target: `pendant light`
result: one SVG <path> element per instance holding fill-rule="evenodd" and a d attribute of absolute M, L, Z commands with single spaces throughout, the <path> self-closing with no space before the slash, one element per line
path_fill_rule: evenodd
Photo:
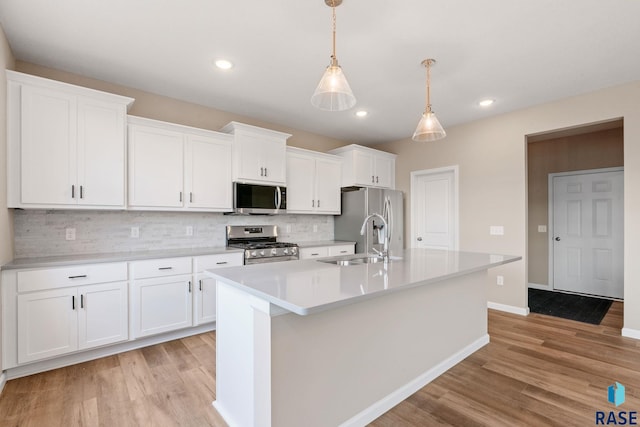
<path fill-rule="evenodd" d="M 325 0 L 325 5 L 332 7 L 333 40 L 331 60 L 330 64 L 326 69 L 314 93 L 311 98 L 312 105 L 322 110 L 333 111 L 341 111 L 351 109 L 356 103 L 356 99 L 352 92 L 350 87 L 342 70 L 338 63 L 336 55 L 336 17 L 335 8 L 341 4 L 343 0 Z"/>
<path fill-rule="evenodd" d="M 430 97 L 430 67 L 437 62 L 433 59 L 425 59 L 422 63 L 427 69 L 426 101 L 426 108 L 413 135 L 412 140 L 420 142 L 440 140 L 445 137 L 446 133 L 431 108 Z"/>

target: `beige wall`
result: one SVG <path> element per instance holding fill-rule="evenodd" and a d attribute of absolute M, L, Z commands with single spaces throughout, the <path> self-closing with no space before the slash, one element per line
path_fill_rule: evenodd
<path fill-rule="evenodd" d="M 548 174 L 553 173 L 623 166 L 623 128 L 618 128 L 565 137 L 551 139 L 529 143 L 527 147 L 528 155 L 528 252 L 529 256 L 528 265 L 528 282 L 540 285 L 548 285 L 548 270 L 549 242 L 547 233 L 540 233 L 537 229 L 538 225 L 548 225 Z"/>
<path fill-rule="evenodd" d="M 460 190 L 460 249 L 467 250 L 503 253 L 524 256 L 524 261 L 493 269 L 490 274 L 488 295 L 490 301 L 520 308 L 527 308 L 527 199 L 526 144 L 527 136 L 620 118 L 624 118 L 624 132 L 625 205 L 625 327 L 640 331 L 640 263 L 630 261 L 640 259 L 640 221 L 635 220 L 640 212 L 640 193 L 631 183 L 640 182 L 640 81 L 627 84 L 462 125 L 447 128 L 448 138 L 431 143 L 416 143 L 408 139 L 384 144 L 376 147 L 397 154 L 396 185 L 406 196 L 406 242 L 410 246 L 411 226 L 408 215 L 411 206 L 410 189 L 410 172 L 420 170 L 459 164 Z M 505 236 L 489 236 L 489 225 L 504 225 Z M 504 286 L 496 286 L 495 277 L 498 273 L 505 276 Z"/>
<path fill-rule="evenodd" d="M 247 117 L 159 95 L 90 78 L 21 61 L 17 61 L 16 66 L 17 71 L 94 89 L 131 97 L 136 99 L 128 114 L 164 121 L 211 130 L 218 130 L 232 120 L 287 133 L 292 134 L 288 141 L 288 145 L 323 152 L 345 145 L 346 142 L 272 123 L 268 123 Z"/>
<path fill-rule="evenodd" d="M 15 69 L 15 61 L 3 30 L 0 26 L 0 265 L 13 260 L 13 228 L 12 211 L 7 208 L 6 179 L 7 179 L 6 156 L 6 149 L 7 145 L 6 138 L 7 130 L 6 132 L 7 116 L 6 111 L 7 99 L 6 88 L 7 86 L 5 69 Z"/>

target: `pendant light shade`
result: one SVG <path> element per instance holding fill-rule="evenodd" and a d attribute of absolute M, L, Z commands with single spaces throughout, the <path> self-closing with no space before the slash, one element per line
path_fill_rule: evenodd
<path fill-rule="evenodd" d="M 330 65 L 326 69 L 314 93 L 311 98 L 312 105 L 322 110 L 333 111 L 342 111 L 352 108 L 356 103 L 356 99 L 337 60 L 336 53 L 336 22 L 335 7 L 341 4 L 343 0 L 325 0 L 325 4 L 332 7 L 333 37 L 333 48 Z"/>
<path fill-rule="evenodd" d="M 412 137 L 413 141 L 424 142 L 433 141 L 441 139 L 445 137 L 446 133 L 431 108 L 430 97 L 430 66 L 435 63 L 435 59 L 425 59 L 422 63 L 427 69 L 426 103 L 426 107 L 424 112 Z"/>

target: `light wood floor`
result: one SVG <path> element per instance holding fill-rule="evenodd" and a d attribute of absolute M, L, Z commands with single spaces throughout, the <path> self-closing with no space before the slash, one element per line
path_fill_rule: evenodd
<path fill-rule="evenodd" d="M 607 402 L 607 387 L 616 381 L 626 386 L 627 400 L 617 410 L 640 410 L 640 342 L 620 337 L 623 304 L 616 301 L 601 324 L 597 326 L 535 314 L 524 317 L 490 310 L 489 321 L 490 343 L 372 423 L 374 427 L 447 425 L 456 426 L 572 426 L 594 425 L 596 410 L 608 411 L 615 408 Z M 32 376 L 8 381 L 0 398 L 0 426 L 225 426 L 211 404 L 215 397 L 215 333 L 207 333 Z"/>

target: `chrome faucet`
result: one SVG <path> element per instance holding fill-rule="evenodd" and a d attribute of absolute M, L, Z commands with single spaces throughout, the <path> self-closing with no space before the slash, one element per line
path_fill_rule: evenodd
<path fill-rule="evenodd" d="M 382 256 L 385 262 L 389 260 L 389 237 L 388 239 L 389 233 L 388 224 L 384 217 L 377 213 L 372 213 L 365 218 L 360 231 L 361 236 L 362 234 L 363 236 L 366 230 L 366 226 L 369 220 L 374 217 L 377 217 L 381 219 L 383 223 L 384 233 L 383 250 L 381 252 L 372 247 L 372 249 L 376 252 L 381 256 Z"/>

